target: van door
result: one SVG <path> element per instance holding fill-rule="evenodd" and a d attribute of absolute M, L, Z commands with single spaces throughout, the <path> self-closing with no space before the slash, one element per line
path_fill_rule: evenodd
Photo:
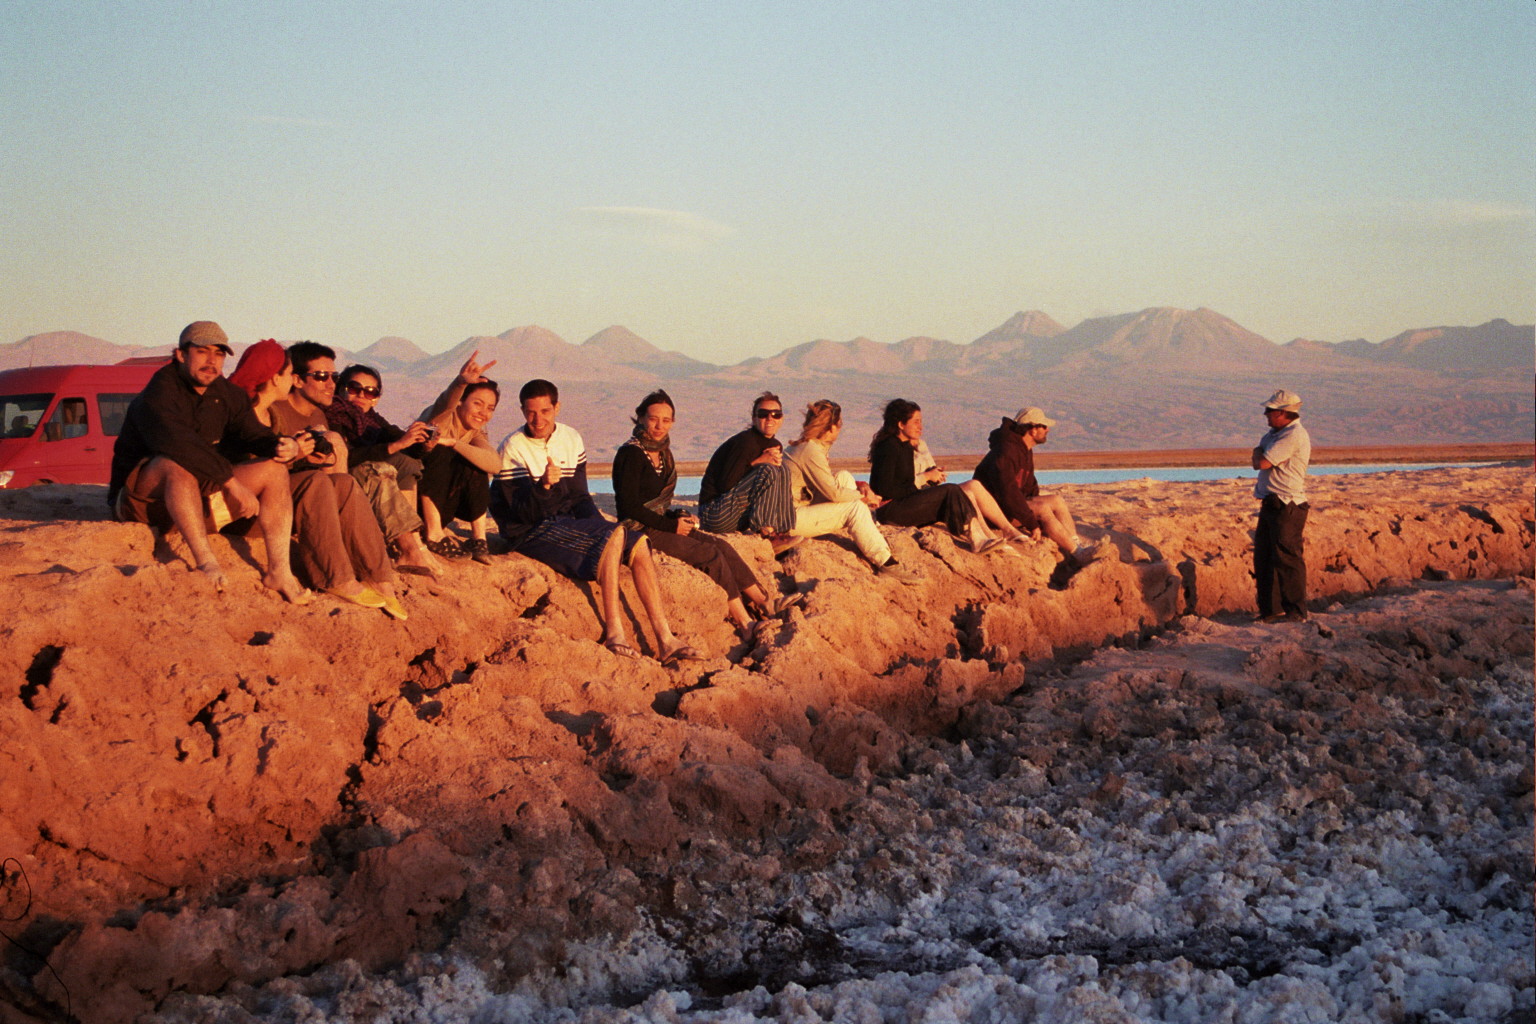
<path fill-rule="evenodd" d="M 37 439 L 41 444 L 40 458 L 43 469 L 39 472 L 39 482 L 74 483 L 104 483 L 102 467 L 110 465 L 110 445 L 93 426 L 97 421 L 83 395 L 67 395 L 60 398 L 43 424 Z"/>

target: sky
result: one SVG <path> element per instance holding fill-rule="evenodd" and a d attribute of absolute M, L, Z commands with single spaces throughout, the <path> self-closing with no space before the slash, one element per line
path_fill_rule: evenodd
<path fill-rule="evenodd" d="M 1041 309 L 1063 324 L 1155 306 L 1214 309 L 1272 340 L 1385 338 L 1412 327 L 1532 321 L 1536 282 L 1536 5 L 1526 0 L 935 2 L 521 2 L 47 2 L 20 0 L 0 6 L 0 340 L 72 329 L 126 345 L 169 343 L 189 320 L 217 319 L 236 341 L 311 338 L 356 351 L 384 336 L 407 337 L 428 352 L 533 323 L 576 343 L 616 323 L 662 347 L 721 364 L 819 339 L 935 337 L 967 343 L 1021 310 Z"/>

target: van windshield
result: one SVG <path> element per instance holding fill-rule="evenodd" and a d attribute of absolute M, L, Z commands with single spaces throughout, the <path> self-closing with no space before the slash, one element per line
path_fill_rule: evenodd
<path fill-rule="evenodd" d="M 0 395 L 0 437 L 10 439 L 30 437 L 36 430 L 53 396 L 49 393 L 34 393 L 30 394 Z"/>

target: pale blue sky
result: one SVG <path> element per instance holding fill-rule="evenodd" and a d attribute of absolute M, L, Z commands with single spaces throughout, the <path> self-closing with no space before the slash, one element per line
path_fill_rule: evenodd
<path fill-rule="evenodd" d="M 1151 306 L 1213 307 L 1272 340 L 1382 338 L 1408 327 L 1532 319 L 1536 182 L 1536 5 L 1527 0 L 1408 2 L 749 3 L 19 2 L 0 7 L 0 342 L 67 328 L 129 344 L 161 344 L 192 318 L 217 318 L 237 341 L 308 337 L 356 349 L 393 334 L 438 352 L 466 338 L 535 322 L 577 342 L 616 322 L 663 346 L 722 363 L 820 338 L 935 336 L 965 343 L 1022 309 L 1041 308 L 1063 323 Z"/>

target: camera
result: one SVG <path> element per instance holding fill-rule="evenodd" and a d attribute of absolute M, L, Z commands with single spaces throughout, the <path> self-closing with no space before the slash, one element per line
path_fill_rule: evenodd
<path fill-rule="evenodd" d="M 334 453 L 334 447 L 323 430 L 316 428 L 309 428 L 308 433 L 313 441 L 313 455 L 329 455 Z"/>

